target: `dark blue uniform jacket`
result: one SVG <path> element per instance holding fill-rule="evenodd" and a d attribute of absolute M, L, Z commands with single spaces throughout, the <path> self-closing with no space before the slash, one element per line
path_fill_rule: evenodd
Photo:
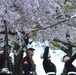
<path fill-rule="evenodd" d="M 1 73 L 2 68 L 4 68 L 5 56 L 4 52 L 0 54 L 0 71 Z M 7 68 L 10 69 L 8 70 L 12 72 L 13 70 L 13 64 L 11 59 L 13 59 L 9 56 L 8 55 L 7 64 Z M 8 75 L 6 74 L 2 74 L 0 73 L 1 75 Z"/>
<path fill-rule="evenodd" d="M 76 68 L 75 65 L 74 67 L 72 63 L 76 58 L 76 52 L 67 62 L 66 60 L 65 67 L 68 73 L 69 72 L 76 72 Z M 74 75 L 76 75 L 75 73 Z M 73 75 L 73 74 L 72 73 L 72 75 Z"/>
<path fill-rule="evenodd" d="M 22 59 L 22 63 L 23 75 L 33 75 L 33 74 L 32 71 L 33 73 L 32 68 L 29 57 L 27 56 L 26 56 Z"/>
<path fill-rule="evenodd" d="M 52 60 L 48 60 L 48 58 L 49 48 L 46 48 L 44 52 L 43 59 L 44 57 L 43 62 L 43 67 L 46 73 L 51 72 L 56 72 L 56 66 L 50 61 Z"/>

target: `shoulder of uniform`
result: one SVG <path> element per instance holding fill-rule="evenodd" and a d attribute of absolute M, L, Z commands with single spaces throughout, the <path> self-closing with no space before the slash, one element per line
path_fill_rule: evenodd
<path fill-rule="evenodd" d="M 23 64 L 26 65 L 28 64 L 28 61 L 24 61 Z"/>

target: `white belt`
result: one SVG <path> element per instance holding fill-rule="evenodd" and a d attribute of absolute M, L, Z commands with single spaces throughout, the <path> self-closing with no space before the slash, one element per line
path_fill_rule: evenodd
<path fill-rule="evenodd" d="M 50 72 L 46 73 L 47 75 L 52 74 L 57 74 L 54 72 Z"/>
<path fill-rule="evenodd" d="M 76 72 L 68 72 L 68 75 L 71 74 L 75 74 L 76 75 Z"/>
<path fill-rule="evenodd" d="M 32 73 L 34 72 L 30 71 L 29 70 L 30 74 L 34 74 Z"/>
<path fill-rule="evenodd" d="M 30 74 L 34 74 L 32 73 L 34 72 L 30 71 L 29 70 Z M 23 75 L 25 73 L 23 70 Z"/>

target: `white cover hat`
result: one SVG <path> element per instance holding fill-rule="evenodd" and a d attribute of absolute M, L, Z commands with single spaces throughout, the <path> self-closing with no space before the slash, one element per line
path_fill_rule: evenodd
<path fill-rule="evenodd" d="M 34 47 L 30 44 L 28 44 L 27 47 L 27 49 Z"/>
<path fill-rule="evenodd" d="M 27 47 L 28 50 L 33 51 L 35 50 L 31 44 L 28 44 Z"/>

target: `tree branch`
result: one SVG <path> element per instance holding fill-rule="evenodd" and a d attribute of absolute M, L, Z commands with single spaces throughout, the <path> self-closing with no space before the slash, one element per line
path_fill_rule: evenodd
<path fill-rule="evenodd" d="M 32 32 L 37 31 L 43 29 L 51 28 L 52 27 L 57 25 L 66 21 L 67 20 L 63 20 L 63 21 L 58 22 L 51 25 L 40 27 L 42 28 L 36 28 L 32 29 Z"/>
<path fill-rule="evenodd" d="M 76 45 L 74 45 L 70 43 L 63 41 L 59 40 L 58 38 L 54 38 L 53 41 L 59 42 L 65 45 L 72 46 L 72 47 L 76 47 Z"/>
<path fill-rule="evenodd" d="M 15 35 L 17 35 L 17 32 L 11 32 L 10 29 L 7 33 L 14 36 Z M 5 34 L 6 32 L 5 31 L 1 31 L 0 34 Z M 19 31 L 23 34 L 25 34 L 25 32 L 23 31 Z"/>

